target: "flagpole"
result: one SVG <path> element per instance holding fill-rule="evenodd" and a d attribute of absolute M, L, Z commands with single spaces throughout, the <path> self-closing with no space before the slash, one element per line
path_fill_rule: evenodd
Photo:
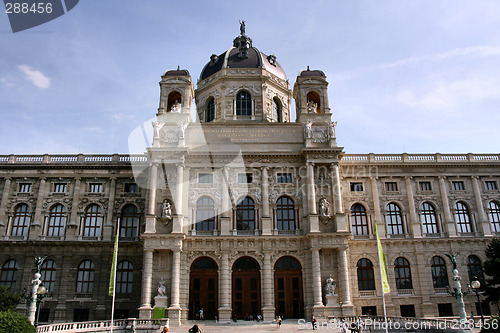
<path fill-rule="evenodd" d="M 112 301 L 110 333 L 113 333 L 114 319 L 115 297 L 116 291 L 115 293 L 116 287 L 115 289 L 116 283 L 117 258 L 118 248 L 118 242 L 119 232 L 120 218 L 118 218 L 117 225 L 117 230 L 115 238 L 115 242 L 114 246 L 112 264 L 112 283 L 110 280 L 110 290 L 112 287 Z"/>
<path fill-rule="evenodd" d="M 382 289 L 383 305 L 384 315 L 385 329 L 386 333 L 388 333 L 388 326 L 386 308 L 385 296 L 384 279 L 383 269 L 382 265 L 386 265 L 385 260 L 383 262 L 381 256 L 381 251 L 380 251 L 382 247 L 379 236 L 377 224 L 375 223 L 376 234 L 377 240 L 377 245 L 379 264 L 380 280 Z M 387 276 L 387 271 L 386 274 Z"/>

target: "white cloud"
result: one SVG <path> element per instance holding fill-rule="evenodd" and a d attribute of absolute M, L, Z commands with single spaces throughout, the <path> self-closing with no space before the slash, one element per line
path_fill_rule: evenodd
<path fill-rule="evenodd" d="M 133 115 L 127 115 L 120 112 L 115 114 L 114 115 L 113 113 L 112 118 L 118 121 L 126 120 L 130 120 L 134 119 L 135 116 Z"/>
<path fill-rule="evenodd" d="M 1 82 L 9 88 L 13 87 L 14 85 L 15 87 L 15 84 L 11 82 L 10 82 L 5 78 L 1 78 L 0 81 Z"/>
<path fill-rule="evenodd" d="M 498 99 L 500 96 L 500 80 L 486 77 L 478 77 L 446 82 L 443 81 L 428 85 L 423 89 L 419 87 L 401 90 L 398 92 L 396 97 L 399 102 L 406 106 L 428 109 L 443 108 L 453 108 L 473 102 L 482 101 L 486 99 Z"/>
<path fill-rule="evenodd" d="M 32 67 L 28 65 L 24 64 L 23 65 L 19 65 L 18 68 L 21 72 L 25 74 L 26 79 L 31 82 L 36 86 L 41 89 L 45 89 L 49 88 L 50 84 L 50 78 L 44 75 L 44 74 L 37 70 L 32 69 Z"/>

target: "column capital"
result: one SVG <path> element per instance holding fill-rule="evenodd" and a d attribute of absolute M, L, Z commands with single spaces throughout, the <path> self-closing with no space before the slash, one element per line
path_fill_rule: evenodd
<path fill-rule="evenodd" d="M 447 177 L 442 175 L 439 175 L 438 178 L 440 180 L 446 180 Z"/>
<path fill-rule="evenodd" d="M 111 176 L 113 177 L 109 177 L 112 182 L 113 182 L 117 180 L 117 177 L 115 176 Z"/>
<path fill-rule="evenodd" d="M 2 178 L 6 181 L 11 181 L 12 179 L 12 177 L 4 177 Z"/>
<path fill-rule="evenodd" d="M 46 181 L 47 179 L 47 177 L 46 176 L 42 176 L 38 178 L 41 180 L 39 181 Z"/>
<path fill-rule="evenodd" d="M 413 176 L 404 176 L 405 180 L 409 180 L 413 179 Z"/>
<path fill-rule="evenodd" d="M 369 176 L 369 179 L 372 180 L 378 180 L 379 177 L 377 176 Z"/>
<path fill-rule="evenodd" d="M 478 179 L 481 178 L 477 175 L 472 175 L 471 178 L 474 179 Z"/>

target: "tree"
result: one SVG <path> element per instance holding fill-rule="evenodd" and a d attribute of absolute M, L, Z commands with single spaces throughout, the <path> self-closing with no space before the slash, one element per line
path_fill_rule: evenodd
<path fill-rule="evenodd" d="M 11 287 L 9 286 L 0 286 L 0 311 L 6 311 L 14 309 L 21 300 L 21 298 L 19 295 L 12 293 Z"/>
<path fill-rule="evenodd" d="M 500 239 L 493 239 L 490 244 L 488 244 L 486 251 L 486 255 L 488 259 L 484 263 L 484 271 L 490 278 L 486 279 L 486 284 L 483 289 L 484 293 L 487 297 L 487 301 L 494 303 L 498 305 L 500 301 L 500 270 L 498 269 L 500 266 Z"/>
<path fill-rule="evenodd" d="M 26 333 L 36 333 L 36 329 L 30 322 L 27 317 L 23 316 L 12 310 L 4 311 L 0 312 L 0 332 L 5 333 L 17 333 L 21 332 Z"/>

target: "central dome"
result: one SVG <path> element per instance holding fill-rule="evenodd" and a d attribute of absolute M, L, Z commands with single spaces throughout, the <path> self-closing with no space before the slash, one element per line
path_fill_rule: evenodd
<path fill-rule="evenodd" d="M 242 69 L 257 68 L 262 68 L 269 72 L 286 81 L 287 80 L 286 75 L 283 69 L 276 60 L 276 55 L 266 55 L 256 48 L 252 46 L 252 41 L 249 37 L 245 35 L 245 26 L 243 21 L 240 29 L 241 31 L 240 35 L 234 39 L 233 46 L 225 52 L 219 55 L 214 54 L 210 57 L 210 61 L 204 66 L 200 76 L 200 81 L 210 77 L 224 68 L 238 68 Z"/>

